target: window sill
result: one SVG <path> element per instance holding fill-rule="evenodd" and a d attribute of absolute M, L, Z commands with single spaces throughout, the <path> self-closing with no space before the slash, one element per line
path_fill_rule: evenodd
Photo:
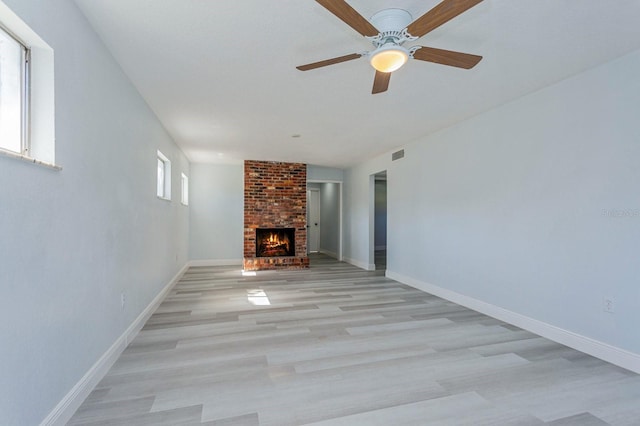
<path fill-rule="evenodd" d="M 18 159 L 23 161 L 41 166 L 58 171 L 62 171 L 62 166 L 50 163 L 33 158 L 28 156 L 13 152 L 2 149 L 0 149 L 0 156 Z"/>
<path fill-rule="evenodd" d="M 167 201 L 170 202 L 171 200 L 170 198 L 160 197 L 162 196 L 157 196 L 158 199 L 163 201 Z"/>

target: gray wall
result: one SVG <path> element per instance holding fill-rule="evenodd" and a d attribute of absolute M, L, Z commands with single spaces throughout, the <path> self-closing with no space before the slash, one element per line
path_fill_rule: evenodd
<path fill-rule="evenodd" d="M 0 311 L 0 425 L 34 425 L 42 421 L 186 263 L 188 248 L 189 208 L 180 204 L 180 172 L 189 173 L 189 164 L 99 40 L 72 1 L 3 0 L 55 50 L 56 161 L 64 170 L 55 171 L 14 159 L 0 156 Z M 158 148 L 172 161 L 173 201 L 169 202 L 156 198 L 156 152 Z M 127 296 L 124 311 L 120 305 L 121 292 Z"/>
<path fill-rule="evenodd" d="M 190 260 L 212 260 L 234 262 L 241 262 L 243 257 L 243 199 L 244 195 L 243 182 L 243 165 L 227 165 L 191 164 L 190 235 Z"/>
<path fill-rule="evenodd" d="M 344 171 L 340 169 L 318 166 L 311 165 L 307 165 L 307 181 L 327 181 L 342 182 L 344 177 Z"/>
<path fill-rule="evenodd" d="M 633 353 L 640 354 L 637 326 L 640 322 L 640 294 L 638 260 L 640 233 L 640 167 L 640 129 L 637 118 L 640 111 L 640 52 L 636 52 L 443 130 L 405 147 L 406 158 L 391 163 L 389 153 L 345 171 L 345 256 L 360 265 L 370 262 L 368 250 L 371 239 L 369 231 L 370 175 L 388 169 L 388 248 L 388 270 L 417 282 L 427 283 Z M 615 314 L 603 312 L 603 297 L 615 298 Z"/>

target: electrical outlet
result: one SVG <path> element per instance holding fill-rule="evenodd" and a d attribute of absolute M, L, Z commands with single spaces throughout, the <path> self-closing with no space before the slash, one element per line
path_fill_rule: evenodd
<path fill-rule="evenodd" d="M 609 297 L 605 297 L 603 300 L 603 311 L 609 313 L 614 313 L 614 307 L 615 309 L 614 303 L 614 299 Z"/>
<path fill-rule="evenodd" d="M 125 306 L 125 300 L 126 302 L 125 295 L 124 293 L 123 293 L 121 293 L 121 309 L 124 310 Z"/>

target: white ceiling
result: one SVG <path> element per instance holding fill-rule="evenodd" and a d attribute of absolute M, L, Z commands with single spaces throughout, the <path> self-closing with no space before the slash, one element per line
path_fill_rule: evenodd
<path fill-rule="evenodd" d="M 392 75 L 389 91 L 371 96 L 374 71 L 365 58 L 305 72 L 297 71 L 294 66 L 372 49 L 371 44 L 313 0 L 75 0 L 117 61 L 191 162 L 226 162 L 247 159 L 299 162 L 332 167 L 347 167 L 620 56 L 640 48 L 640 0 L 486 0 L 409 46 L 417 44 L 482 55 L 484 59 L 471 71 L 413 60 Z M 415 19 L 437 4 L 440 0 L 348 0 L 366 19 L 379 10 L 391 7 L 406 9 Z"/>

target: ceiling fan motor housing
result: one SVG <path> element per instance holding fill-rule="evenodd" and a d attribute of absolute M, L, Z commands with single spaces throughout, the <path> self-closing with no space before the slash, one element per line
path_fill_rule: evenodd
<path fill-rule="evenodd" d="M 376 48 L 392 43 L 398 45 L 400 45 L 407 41 L 417 39 L 410 36 L 405 30 L 407 26 L 411 23 L 413 19 L 411 14 L 406 10 L 395 8 L 388 9 L 384 9 L 378 12 L 371 17 L 370 22 L 381 32 L 376 36 L 369 38 Z"/>
<path fill-rule="evenodd" d="M 370 20 L 373 25 L 382 33 L 389 31 L 401 31 L 409 25 L 412 21 L 412 16 L 408 11 L 396 8 L 388 8 L 380 11 L 373 15 Z"/>

